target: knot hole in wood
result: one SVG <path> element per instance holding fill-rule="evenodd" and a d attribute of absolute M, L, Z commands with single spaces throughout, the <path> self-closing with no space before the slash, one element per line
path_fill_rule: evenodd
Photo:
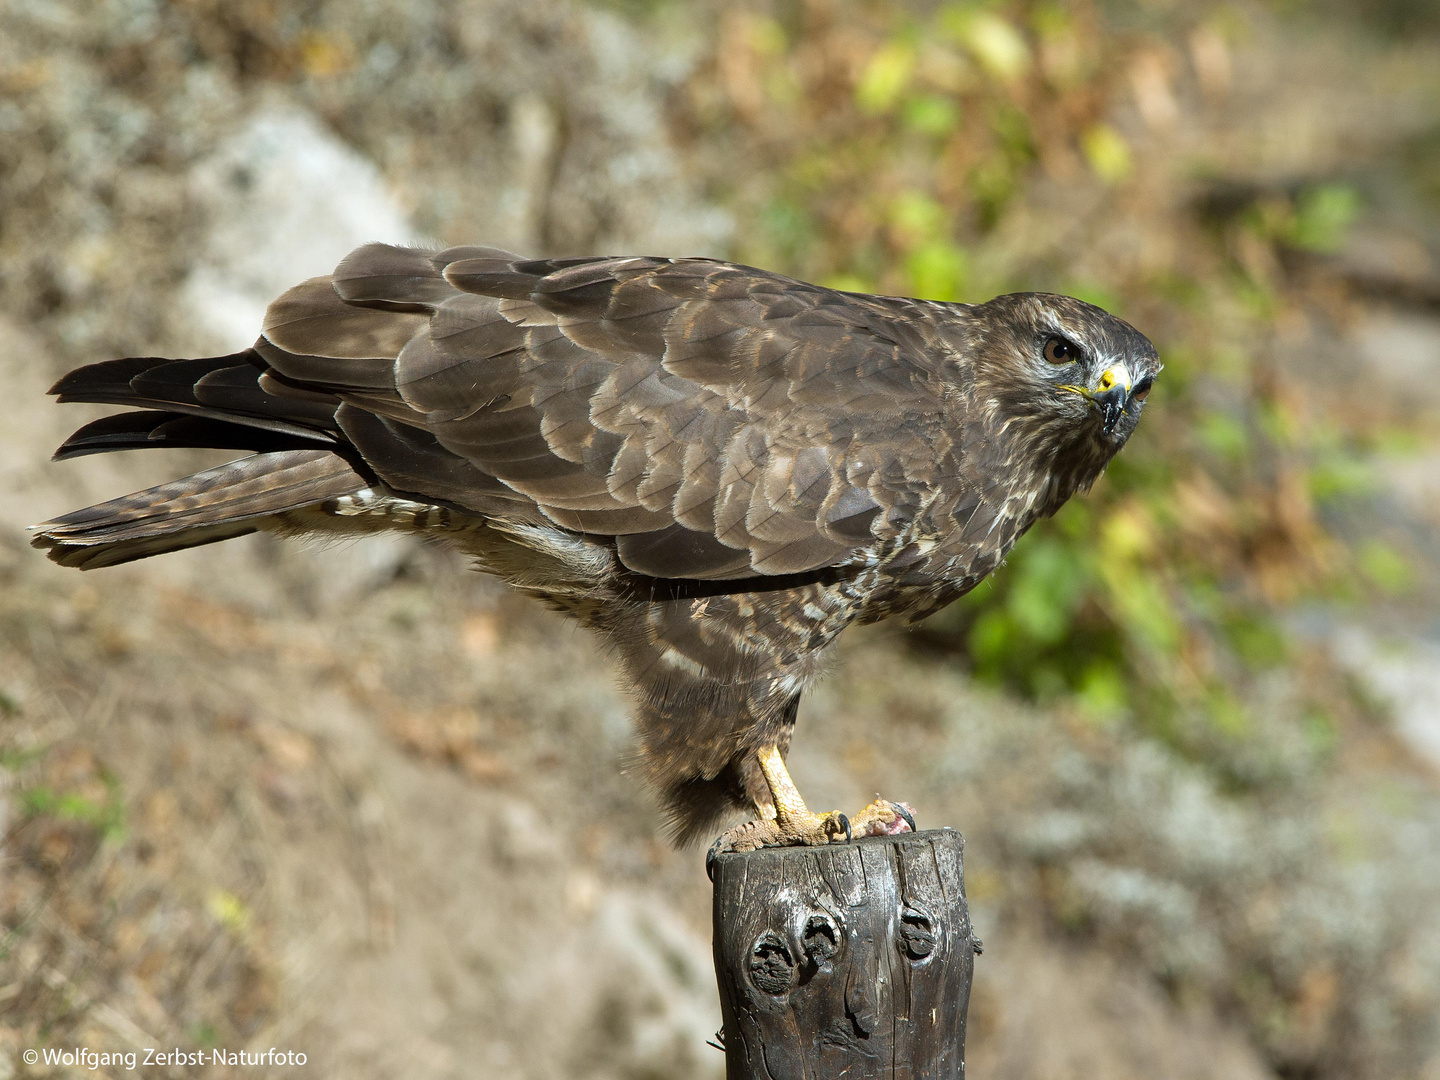
<path fill-rule="evenodd" d="M 809 848 L 785 848 L 719 856 L 714 865 L 714 948 L 724 1021 L 724 1040 L 729 1080 L 799 1080 L 842 1075 L 851 1080 L 886 1077 L 962 1078 L 966 1010 L 976 949 L 963 890 L 963 839 L 949 829 Z"/>

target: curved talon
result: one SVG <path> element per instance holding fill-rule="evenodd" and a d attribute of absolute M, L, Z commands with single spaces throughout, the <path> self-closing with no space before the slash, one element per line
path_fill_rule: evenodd
<path fill-rule="evenodd" d="M 840 811 L 816 814 L 808 809 L 790 777 L 778 747 L 773 744 L 756 750 L 756 759 L 770 794 L 770 802 L 754 801 L 759 817 L 729 830 L 714 842 L 706 853 L 706 875 L 713 881 L 718 855 L 731 852 L 747 852 L 769 847 L 794 845 L 813 846 L 853 842 L 857 837 L 888 836 L 917 831 L 913 811 L 905 804 L 878 797 L 854 818 Z"/>

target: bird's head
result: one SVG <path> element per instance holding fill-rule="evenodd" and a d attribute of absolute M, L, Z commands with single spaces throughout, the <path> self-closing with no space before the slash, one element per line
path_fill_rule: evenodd
<path fill-rule="evenodd" d="M 1004 295 L 969 309 L 967 355 L 977 411 L 970 416 L 982 426 L 980 433 L 1011 465 L 1015 484 L 1037 487 L 1039 513 L 1051 513 L 1074 492 L 1087 490 L 1134 431 L 1161 365 L 1151 341 L 1129 324 L 1095 306 L 1070 297 L 1038 292 Z"/>
<path fill-rule="evenodd" d="M 973 308 L 973 375 L 976 392 L 993 430 L 999 428 L 1029 444 L 1052 467 L 1074 475 L 1075 487 L 1087 488 L 1134 430 L 1161 365 L 1153 344 L 1130 324 L 1088 303 L 1065 296 L 1037 293 L 1003 295 Z"/>

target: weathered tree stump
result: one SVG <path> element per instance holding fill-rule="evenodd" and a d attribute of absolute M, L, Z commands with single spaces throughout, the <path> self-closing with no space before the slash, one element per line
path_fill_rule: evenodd
<path fill-rule="evenodd" d="M 728 1080 L 870 1080 L 874 1078 L 963 1078 L 966 1015 L 977 940 L 973 937 L 963 886 L 963 837 L 946 829 L 812 848 L 779 848 L 720 856 L 714 867 L 714 955 L 721 1000 Z"/>

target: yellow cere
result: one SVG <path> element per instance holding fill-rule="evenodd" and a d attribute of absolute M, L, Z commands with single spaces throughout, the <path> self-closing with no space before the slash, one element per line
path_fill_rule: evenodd
<path fill-rule="evenodd" d="M 1117 365 L 1110 368 L 1103 373 L 1099 381 L 1099 390 L 1103 392 L 1108 390 L 1117 384 L 1122 384 L 1127 393 L 1131 390 L 1131 380 L 1127 368 L 1123 365 Z"/>

